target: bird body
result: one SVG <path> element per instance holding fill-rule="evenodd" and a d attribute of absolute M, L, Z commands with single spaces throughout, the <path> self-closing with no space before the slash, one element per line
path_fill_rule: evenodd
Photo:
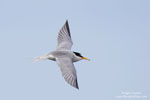
<path fill-rule="evenodd" d="M 62 73 L 62 75 L 67 83 L 76 88 L 79 89 L 78 83 L 77 80 L 76 70 L 74 66 L 73 62 L 75 62 L 79 61 L 83 59 L 88 60 L 87 58 L 83 57 L 80 53 L 71 51 L 71 48 L 73 44 L 71 37 L 68 21 L 66 21 L 66 22 L 60 30 L 58 34 L 58 38 L 57 39 L 58 43 L 57 44 L 56 50 L 51 52 L 46 55 L 38 57 L 37 60 L 43 60 L 48 59 L 53 61 L 57 61 L 56 62 L 60 68 L 60 69 Z"/>
<path fill-rule="evenodd" d="M 68 56 L 71 60 L 72 58 L 72 62 L 76 62 L 80 60 L 82 60 L 82 58 L 77 56 L 73 51 L 67 50 L 55 50 L 57 51 L 53 51 L 51 52 L 47 55 L 49 60 L 57 61 L 56 60 L 56 59 L 61 57 L 64 56 Z"/>

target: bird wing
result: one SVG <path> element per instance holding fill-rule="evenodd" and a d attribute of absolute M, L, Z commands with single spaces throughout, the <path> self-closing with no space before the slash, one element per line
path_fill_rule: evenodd
<path fill-rule="evenodd" d="M 67 19 L 66 22 L 60 30 L 58 34 L 58 36 L 57 41 L 58 41 L 56 50 L 63 50 L 61 49 L 65 50 L 63 49 L 67 50 L 65 49 L 70 50 L 71 50 L 71 48 L 73 44 L 71 37 L 69 26 Z"/>
<path fill-rule="evenodd" d="M 62 74 L 62 75 L 67 83 L 76 88 L 79 89 L 77 79 L 76 71 L 71 59 L 68 57 L 63 57 L 61 58 L 57 58 L 56 61 L 61 70 Z"/>

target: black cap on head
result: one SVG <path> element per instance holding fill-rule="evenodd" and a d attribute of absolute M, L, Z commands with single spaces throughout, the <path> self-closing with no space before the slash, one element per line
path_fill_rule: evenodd
<path fill-rule="evenodd" d="M 73 52 L 76 56 L 83 57 L 81 54 L 77 52 Z"/>

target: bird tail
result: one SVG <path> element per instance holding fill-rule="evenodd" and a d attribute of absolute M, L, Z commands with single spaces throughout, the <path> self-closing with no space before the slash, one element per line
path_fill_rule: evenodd
<path fill-rule="evenodd" d="M 36 57 L 35 56 L 34 61 L 40 61 L 48 59 L 48 56 L 46 55 L 42 56 Z"/>

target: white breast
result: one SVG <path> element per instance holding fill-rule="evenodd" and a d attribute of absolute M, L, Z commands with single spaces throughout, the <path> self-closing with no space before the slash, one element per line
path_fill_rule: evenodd
<path fill-rule="evenodd" d="M 75 62 L 82 60 L 82 58 L 77 56 L 74 54 L 73 57 L 72 61 Z"/>

